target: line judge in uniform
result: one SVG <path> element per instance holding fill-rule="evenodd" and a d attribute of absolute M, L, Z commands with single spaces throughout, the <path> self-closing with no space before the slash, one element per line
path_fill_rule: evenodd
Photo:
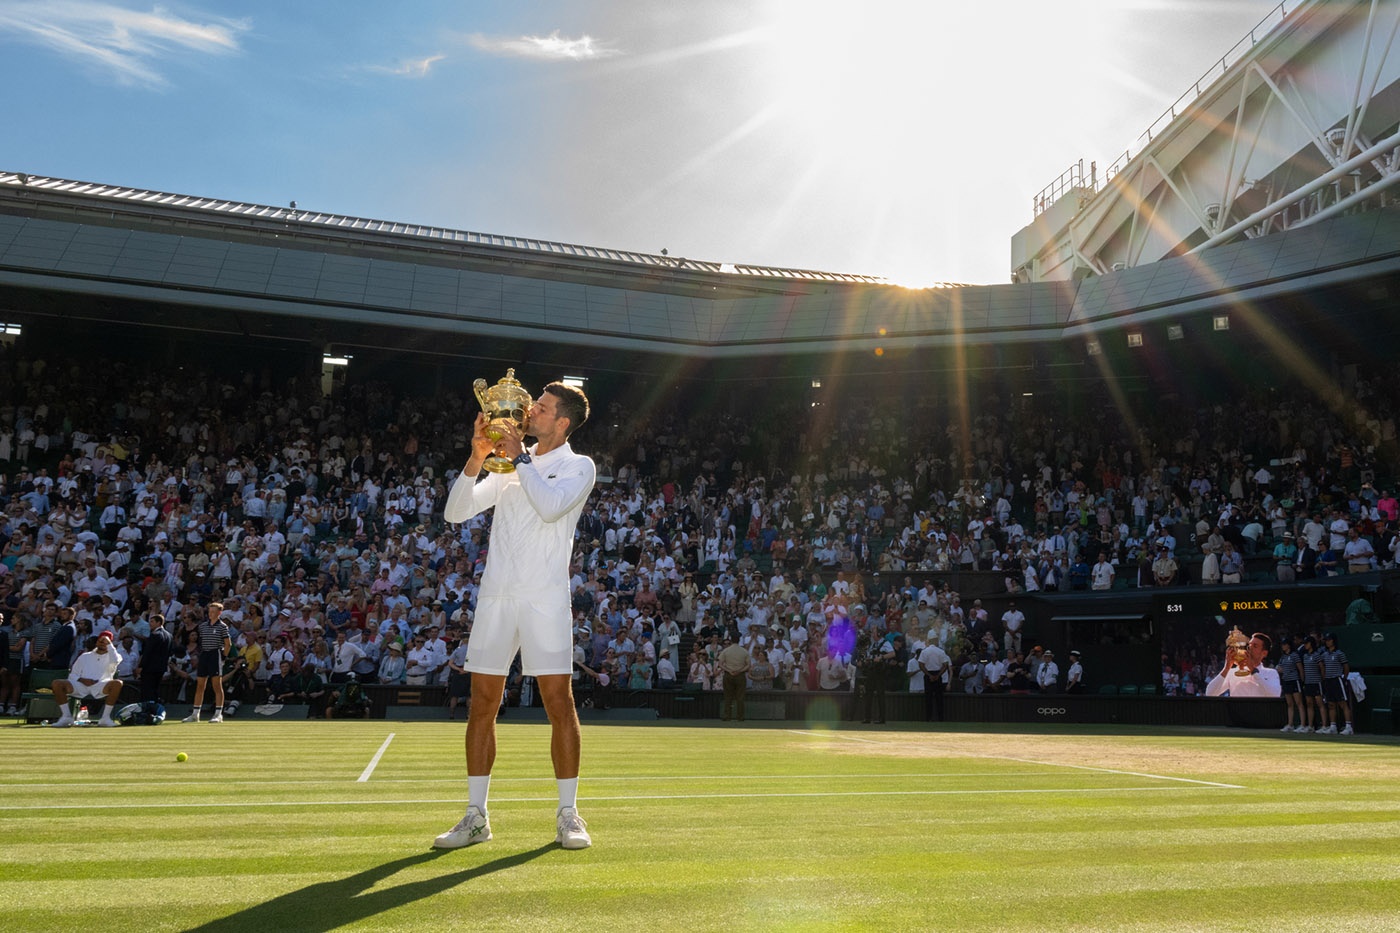
<path fill-rule="evenodd" d="M 506 679 L 518 649 L 524 675 L 534 677 L 552 727 L 551 753 L 559 794 L 556 841 L 565 848 L 581 850 L 592 843 L 576 805 L 580 757 L 580 727 L 572 696 L 573 644 L 569 573 L 576 525 L 596 477 L 594 462 L 572 450 L 567 439 L 589 417 L 589 402 L 582 391 L 557 381 L 546 386 L 528 414 L 528 433 L 537 443 L 528 449 L 516 425 L 507 425 L 499 442 L 486 436 L 488 420 L 483 412 L 475 421 L 471 456 L 452 486 L 445 508 L 445 520 L 459 524 L 488 509 L 495 509 L 485 570 L 482 577 L 465 668 L 473 674 L 466 740 L 469 803 L 462 821 L 433 841 L 436 848 L 457 848 L 491 839 L 487 799 L 496 746 L 495 723 Z M 489 473 L 478 481 L 485 460 L 495 450 L 516 464 L 514 473 Z"/>
<path fill-rule="evenodd" d="M 1262 665 L 1272 646 L 1272 638 L 1262 633 L 1255 633 L 1250 640 L 1245 658 L 1238 661 L 1228 658 L 1222 670 L 1206 685 L 1206 696 L 1255 697 L 1279 698 L 1282 694 L 1280 678 L 1277 671 Z"/>

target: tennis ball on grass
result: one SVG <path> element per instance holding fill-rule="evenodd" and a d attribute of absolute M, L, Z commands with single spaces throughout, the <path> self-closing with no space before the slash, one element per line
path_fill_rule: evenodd
<path fill-rule="evenodd" d="M 178 753 L 175 757 L 178 762 L 185 762 L 188 758 L 188 754 L 182 751 Z"/>

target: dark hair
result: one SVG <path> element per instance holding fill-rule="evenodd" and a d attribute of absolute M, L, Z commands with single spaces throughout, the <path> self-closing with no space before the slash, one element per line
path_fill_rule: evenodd
<path fill-rule="evenodd" d="M 1266 651 L 1272 650 L 1273 646 L 1272 638 L 1267 634 L 1260 632 L 1256 632 L 1250 637 L 1259 639 L 1266 645 Z"/>
<path fill-rule="evenodd" d="M 545 386 L 543 391 L 555 397 L 558 402 L 556 407 L 558 415 L 569 419 L 570 424 L 568 434 L 570 434 L 588 420 L 590 412 L 589 400 L 580 388 L 556 381 Z"/>

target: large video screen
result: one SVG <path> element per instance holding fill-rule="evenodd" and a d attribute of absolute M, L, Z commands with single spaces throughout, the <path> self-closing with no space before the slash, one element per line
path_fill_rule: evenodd
<path fill-rule="evenodd" d="M 1203 696 L 1206 684 L 1224 665 L 1226 635 L 1236 626 L 1247 636 L 1259 631 L 1271 637 L 1274 647 L 1265 664 L 1275 666 L 1279 655 L 1279 644 L 1284 636 L 1298 637 L 1310 633 L 1320 633 L 1344 623 L 1346 607 L 1357 594 L 1355 588 L 1281 586 L 1276 589 L 1262 588 L 1247 593 L 1216 591 L 1203 587 L 1198 591 L 1165 593 L 1155 598 L 1153 615 L 1160 633 L 1164 692 L 1170 695 Z"/>

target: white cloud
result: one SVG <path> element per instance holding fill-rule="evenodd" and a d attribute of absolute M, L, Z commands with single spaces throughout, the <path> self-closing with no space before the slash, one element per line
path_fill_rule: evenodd
<path fill-rule="evenodd" d="M 156 5 L 148 13 L 97 0 L 20 0 L 0 5 L 0 37 L 8 35 L 14 39 L 47 48 L 67 58 L 96 69 L 124 84 L 160 86 L 167 82 L 157 67 L 162 59 L 175 51 L 191 51 L 206 54 L 220 54 L 239 51 L 239 36 L 250 28 L 249 21 L 210 16 L 207 22 L 197 22 L 169 12 Z"/>
<path fill-rule="evenodd" d="M 516 38 L 490 37 L 479 34 L 468 35 L 468 42 L 475 48 L 489 54 L 549 61 L 582 61 L 608 58 L 620 54 L 619 50 L 613 49 L 586 35 L 576 38 L 562 37 L 557 30 L 546 36 L 524 36 Z"/>
<path fill-rule="evenodd" d="M 368 70 L 384 74 L 417 78 L 425 78 L 434 64 L 447 58 L 444 54 L 436 54 L 417 59 L 406 59 L 393 66 L 368 66 Z"/>

